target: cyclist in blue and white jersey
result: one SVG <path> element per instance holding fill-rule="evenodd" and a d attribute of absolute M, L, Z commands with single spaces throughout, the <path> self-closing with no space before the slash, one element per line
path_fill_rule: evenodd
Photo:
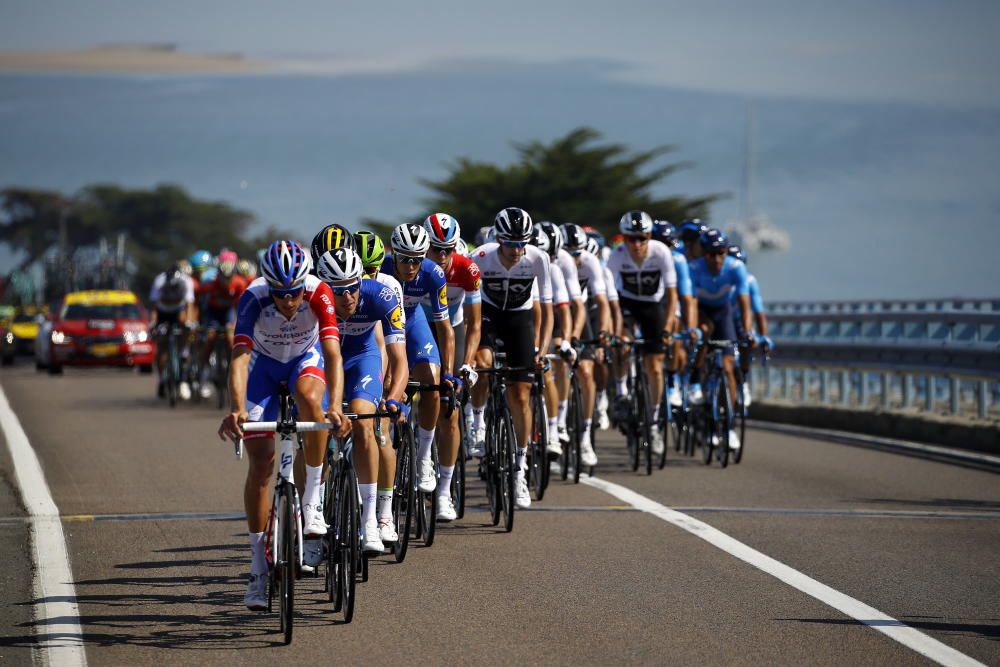
<path fill-rule="evenodd" d="M 579 287 L 586 305 L 583 321 L 575 323 L 574 338 L 594 339 L 610 333 L 611 320 L 604 269 L 599 259 L 587 251 L 588 236 L 581 226 L 571 223 L 564 223 L 561 227 L 564 247 L 571 257 L 577 270 Z M 597 462 L 590 435 L 596 400 L 596 382 L 594 374 L 595 361 L 603 360 L 603 350 L 592 346 L 583 351 L 577 369 L 577 376 L 580 385 L 584 426 L 581 433 L 581 462 L 587 466 L 594 466 Z M 565 428 L 567 414 L 565 406 L 561 403 L 559 418 L 560 429 Z"/>
<path fill-rule="evenodd" d="M 278 393 L 283 382 L 293 394 L 299 418 L 306 421 L 332 421 L 337 435 L 344 436 L 350 431 L 350 423 L 342 413 L 343 371 L 338 330 L 331 289 L 310 273 L 312 263 L 308 254 L 295 241 L 277 241 L 268 248 L 261 262 L 262 277 L 254 280 L 239 300 L 229 382 L 232 409 L 219 427 L 219 436 L 244 437 L 249 461 L 244 497 L 251 548 L 251 574 L 245 599 L 248 609 L 267 610 L 266 582 L 268 569 L 264 546 L 264 534 L 270 505 L 269 490 L 272 479 L 275 454 L 274 433 L 244 433 L 242 427 L 246 421 L 276 421 L 279 409 Z M 303 534 L 308 537 L 324 536 L 328 530 L 322 515 L 320 491 L 326 441 L 325 432 L 306 433 L 303 446 L 306 474 L 303 496 Z"/>
<path fill-rule="evenodd" d="M 679 302 L 678 317 L 675 334 L 684 329 L 687 335 L 700 338 L 702 332 L 698 327 L 697 305 L 690 276 L 688 260 L 681 249 L 682 245 L 677 238 L 673 225 L 666 221 L 654 221 L 653 238 L 665 244 L 671 251 L 677 277 L 677 289 Z M 687 364 L 687 348 L 677 339 L 673 344 L 673 353 L 669 365 L 670 376 L 668 380 L 671 384 L 667 394 L 672 406 L 681 406 L 683 401 L 680 391 L 676 384 L 676 373 Z M 694 385 L 693 391 L 700 394 L 700 386 Z"/>
<path fill-rule="evenodd" d="M 619 222 L 619 228 L 626 241 L 613 251 L 608 263 L 615 280 L 625 324 L 618 332 L 621 337 L 630 334 L 633 326 L 637 325 L 644 342 L 642 346 L 644 368 L 649 387 L 650 404 L 649 408 L 653 424 L 657 423 L 664 383 L 663 368 L 665 356 L 663 342 L 665 335 L 672 333 L 675 327 L 677 302 L 676 273 L 671 251 L 662 243 L 652 239 L 653 220 L 645 211 L 632 210 L 623 215 Z M 626 376 L 623 372 L 617 379 L 619 414 L 625 411 Z M 663 433 L 654 427 L 651 446 L 654 453 L 661 454 L 663 446 Z"/>
<path fill-rule="evenodd" d="M 347 247 L 341 247 L 321 255 L 316 274 L 333 292 L 344 357 L 345 395 L 350 411 L 359 414 L 371 414 L 379 407 L 397 413 L 400 419 L 406 414 L 403 404 L 408 373 L 403 305 L 393 288 L 363 277 L 362 261 L 355 251 Z M 357 420 L 352 424 L 354 449 L 353 460 L 357 473 L 362 506 L 362 550 L 371 553 L 382 553 L 385 542 L 395 542 L 398 538 L 392 519 L 391 501 L 377 504 L 380 451 L 371 420 Z M 379 328 L 388 360 L 390 384 L 383 400 L 384 378 Z"/>
<path fill-rule="evenodd" d="M 769 329 L 765 306 L 760 291 L 759 284 L 754 274 L 750 273 L 746 254 L 739 245 L 730 245 L 728 249 L 729 255 L 742 262 L 747 266 L 749 292 L 751 309 L 756 327 L 756 342 L 767 350 L 773 349 L 773 342 L 769 337 Z M 741 314 L 734 309 L 733 317 L 737 328 L 737 335 L 742 338 L 747 332 L 743 331 Z M 749 374 L 749 367 L 750 359 L 748 355 L 741 355 L 739 360 L 745 379 Z M 743 395 L 745 401 L 748 406 L 751 400 L 749 387 L 744 381 Z M 734 305 L 737 305 L 735 292 L 733 298 Z"/>
<path fill-rule="evenodd" d="M 440 267 L 425 257 L 431 241 L 422 225 L 405 223 L 395 228 L 390 239 L 393 254 L 385 257 L 382 271 L 396 277 L 402 285 L 406 320 L 407 355 L 411 379 L 424 384 L 440 384 L 442 376 L 457 389 L 459 382 L 450 372 L 454 365 L 454 334 L 448 317 L 446 276 Z M 434 492 L 438 482 L 431 455 L 440 409 L 439 392 L 422 392 L 418 413 L 417 443 L 418 483 L 421 490 L 426 493 Z M 420 306 L 425 303 L 430 305 L 437 341 L 431 331 L 428 320 Z M 450 490 L 450 479 L 442 479 L 441 483 Z"/>
<path fill-rule="evenodd" d="M 493 366 L 493 350 L 502 344 L 507 366 L 540 368 L 543 364 L 543 356 L 551 342 L 552 320 L 552 297 L 549 256 L 529 243 L 533 230 L 533 223 L 529 214 L 521 208 L 509 207 L 499 212 L 493 221 L 497 242 L 485 243 L 471 254 L 481 271 L 483 292 L 483 329 L 477 361 L 482 367 Z M 530 507 L 531 500 L 525 477 L 527 466 L 526 453 L 531 422 L 530 407 L 531 374 L 511 374 L 507 393 L 517 444 L 515 452 L 518 469 L 515 474 L 515 505 L 520 508 Z M 485 432 L 484 416 L 486 405 L 488 383 L 482 382 L 472 387 L 474 456 L 483 456 Z"/>
<path fill-rule="evenodd" d="M 710 229 L 701 236 L 700 243 L 704 255 L 690 263 L 690 272 L 699 310 L 699 325 L 707 338 L 718 340 L 736 340 L 741 338 L 752 344 L 753 340 L 749 333 L 740 338 L 734 325 L 733 312 L 734 306 L 740 309 L 744 332 L 752 332 L 749 288 L 746 268 L 744 263 L 728 255 L 728 238 L 717 229 Z M 723 363 L 729 391 L 734 401 L 738 395 L 733 367 L 734 351 L 731 347 L 724 352 Z M 737 449 L 740 445 L 738 437 L 732 429 L 729 434 L 730 448 Z M 704 365 L 705 348 L 699 351 L 698 366 Z M 732 297 L 735 292 L 735 305 Z"/>

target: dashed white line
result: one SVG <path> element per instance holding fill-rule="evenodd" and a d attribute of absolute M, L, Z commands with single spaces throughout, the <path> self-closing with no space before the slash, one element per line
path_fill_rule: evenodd
<path fill-rule="evenodd" d="M 696 536 L 865 625 L 884 634 L 903 645 L 940 664 L 949 667 L 983 666 L 980 662 L 872 607 L 830 587 L 762 553 L 697 519 L 667 507 L 628 488 L 598 478 L 581 475 L 582 482 L 603 491 L 636 508 L 659 518 Z"/>
<path fill-rule="evenodd" d="M 40 655 L 44 664 L 60 666 L 85 667 L 87 663 L 81 632 L 75 588 L 59 511 L 51 495 L 39 461 L 19 421 L 10 406 L 0 386 L 0 422 L 14 466 L 15 476 L 23 502 L 30 517 L 35 573 L 33 584 L 36 601 L 35 610 L 36 633 L 39 637 Z"/>

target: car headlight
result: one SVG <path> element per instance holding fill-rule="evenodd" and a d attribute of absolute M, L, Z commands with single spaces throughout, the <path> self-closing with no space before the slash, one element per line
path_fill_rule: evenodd
<path fill-rule="evenodd" d="M 15 343 L 14 342 L 14 337 L 13 333 L 9 332 L 5 332 L 5 339 L 6 343 L 11 344 Z"/>
<path fill-rule="evenodd" d="M 143 342 L 147 342 L 149 338 L 149 333 L 145 330 L 140 330 L 137 334 L 136 340 L 141 343 Z"/>
<path fill-rule="evenodd" d="M 66 343 L 72 341 L 71 337 L 67 336 L 61 331 L 53 331 L 51 334 L 51 342 L 57 345 Z"/>
<path fill-rule="evenodd" d="M 136 334 L 131 331 L 126 331 L 123 335 L 124 344 L 131 345 L 136 342 Z"/>

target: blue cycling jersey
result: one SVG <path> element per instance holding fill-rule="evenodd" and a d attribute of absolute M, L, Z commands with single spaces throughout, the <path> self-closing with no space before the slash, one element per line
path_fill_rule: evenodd
<path fill-rule="evenodd" d="M 726 304 L 737 295 L 749 294 L 749 290 L 746 267 L 744 263 L 727 255 L 720 273 L 712 275 L 704 257 L 689 262 L 689 270 L 693 288 L 699 304 L 711 307 L 718 307 Z"/>
<path fill-rule="evenodd" d="M 375 333 L 375 325 L 381 321 L 385 344 L 401 343 L 405 341 L 402 305 L 393 289 L 375 280 L 364 278 L 361 282 L 358 306 L 353 315 L 346 320 L 338 319 L 338 326 L 340 330 L 342 354 L 345 359 L 353 356 L 378 350 Z"/>
<path fill-rule="evenodd" d="M 411 327 L 411 322 L 417 321 L 416 311 L 418 305 L 425 304 L 430 307 L 429 320 L 436 322 L 449 320 L 447 280 L 444 273 L 438 265 L 430 260 L 424 259 L 416 276 L 413 280 L 405 282 L 400 280 L 403 290 L 407 332 Z M 386 255 L 381 271 L 398 278 L 394 268 L 394 259 L 392 255 Z"/>
<path fill-rule="evenodd" d="M 684 255 L 682 250 L 673 249 L 671 250 L 677 277 L 677 287 L 678 295 L 682 297 L 689 297 L 693 296 L 693 289 L 688 260 Z"/>
<path fill-rule="evenodd" d="M 751 309 L 753 313 L 766 313 L 765 308 L 760 291 L 758 282 L 756 278 L 753 274 L 748 274 L 748 281 L 749 293 L 751 305 Z M 735 291 L 731 296 L 731 301 L 735 304 L 737 300 Z"/>

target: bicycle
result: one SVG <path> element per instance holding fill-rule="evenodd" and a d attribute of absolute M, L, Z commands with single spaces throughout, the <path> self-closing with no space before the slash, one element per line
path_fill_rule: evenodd
<path fill-rule="evenodd" d="M 170 407 L 176 407 L 178 399 L 178 390 L 181 379 L 181 361 L 178 342 L 181 337 L 186 335 L 188 330 L 184 327 L 176 324 L 163 324 L 156 327 L 156 334 L 158 339 L 165 339 L 167 350 L 165 366 L 162 370 L 163 374 L 165 393 Z"/>
<path fill-rule="evenodd" d="M 685 455 L 690 455 L 693 450 L 690 425 L 690 406 L 688 393 L 698 342 L 685 334 L 673 334 L 672 338 L 688 345 L 688 352 L 684 369 L 666 375 L 673 376 L 674 386 L 681 398 L 681 406 L 673 406 L 669 400 L 670 390 L 670 382 L 665 382 L 659 415 L 659 424 L 665 440 L 658 464 L 658 469 L 663 469 L 666 463 L 669 440 L 673 441 L 675 451 L 684 450 Z"/>
<path fill-rule="evenodd" d="M 244 432 L 273 432 L 279 437 L 278 454 L 279 467 L 276 476 L 271 508 L 265 532 L 265 546 L 269 567 L 268 590 L 268 612 L 272 610 L 273 597 L 279 597 L 280 627 L 286 645 L 291 643 L 293 632 L 294 608 L 294 581 L 300 576 L 303 557 L 302 509 L 298 492 L 294 484 L 293 473 L 294 454 L 297 442 L 293 435 L 311 431 L 330 430 L 335 426 L 325 422 L 299 422 L 294 420 L 294 404 L 287 384 L 281 383 L 279 391 L 279 416 L 277 421 L 247 423 L 243 425 Z M 237 457 L 242 457 L 243 442 L 242 437 L 236 444 Z"/>
<path fill-rule="evenodd" d="M 529 399 L 530 403 L 531 422 L 527 455 L 527 480 L 529 488 L 534 490 L 537 501 L 542 500 L 548 485 L 550 474 L 550 465 L 547 449 L 547 416 L 544 398 L 545 387 L 544 372 L 551 370 L 548 365 L 540 372 L 536 372 L 532 381 L 532 385 Z M 546 361 L 559 357 L 553 355 L 546 355 Z"/>
<path fill-rule="evenodd" d="M 647 475 L 652 475 L 652 420 L 649 413 L 648 389 L 643 372 L 643 352 L 641 347 L 646 341 L 642 339 L 633 339 L 629 341 L 616 341 L 611 345 L 628 347 L 628 355 L 626 359 L 626 378 L 628 409 L 629 418 L 618 424 L 619 429 L 625 436 L 632 472 L 637 471 L 644 460 Z"/>
<path fill-rule="evenodd" d="M 421 491 L 417 483 L 416 497 L 417 506 L 423 510 L 417 513 L 417 519 L 414 538 L 422 539 L 426 547 L 432 546 L 436 532 L 436 519 L 438 507 L 438 494 L 436 489 L 430 492 Z M 421 392 L 439 392 L 439 398 L 441 402 L 446 403 L 444 410 L 444 417 L 450 417 L 453 412 L 456 404 L 454 388 L 448 383 L 444 382 L 437 384 L 424 384 L 414 381 L 409 381 L 406 390 L 407 402 L 412 405 L 413 397 Z M 436 440 L 431 445 L 431 458 L 436 477 L 440 479 L 439 472 L 439 456 Z M 417 409 L 410 408 L 411 431 L 415 431 L 417 422 Z"/>
<path fill-rule="evenodd" d="M 722 468 L 728 467 L 730 450 L 729 443 L 729 435 L 733 422 L 733 403 L 730 396 L 723 364 L 724 352 L 739 342 L 729 340 L 710 340 L 705 343 L 713 359 L 707 366 L 706 376 L 703 382 L 705 402 L 702 412 L 702 430 L 703 462 L 710 466 L 714 453 Z"/>
<path fill-rule="evenodd" d="M 746 444 L 745 432 L 749 409 L 745 401 L 744 390 L 745 377 L 737 357 L 737 363 L 734 363 L 734 371 L 736 375 L 737 395 L 737 400 L 735 408 L 735 417 L 740 445 L 740 447 L 732 451 L 732 462 L 737 465 L 741 462 Z M 762 348 L 761 365 L 766 369 L 768 365 L 769 350 L 766 346 Z M 742 343 L 738 349 L 740 355 L 750 354 L 750 348 Z"/>

